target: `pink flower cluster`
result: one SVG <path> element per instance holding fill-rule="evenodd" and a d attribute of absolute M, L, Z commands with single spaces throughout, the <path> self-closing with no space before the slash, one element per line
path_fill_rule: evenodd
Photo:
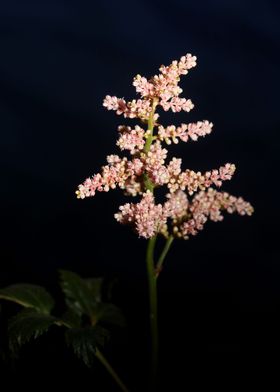
<path fill-rule="evenodd" d="M 116 96 L 110 97 L 112 96 L 107 95 L 104 100 L 103 105 L 105 107 L 109 110 L 113 110 L 116 111 L 116 114 L 121 115 L 123 114 L 125 118 L 135 118 L 137 117 L 143 120 L 148 120 L 150 114 L 152 110 L 151 104 L 150 104 L 149 100 L 144 100 L 140 99 L 127 102 L 123 99 L 117 98 Z"/>
<path fill-rule="evenodd" d="M 210 187 L 208 190 L 199 192 L 193 199 L 189 207 L 189 218 L 179 226 L 178 232 L 179 236 L 183 236 L 183 238 L 187 239 L 189 235 L 196 235 L 198 231 L 203 229 L 205 223 L 209 219 L 215 222 L 223 220 L 223 216 L 220 212 L 224 210 L 230 213 L 236 212 L 241 215 L 250 215 L 253 213 L 253 209 L 251 205 L 240 197 L 238 198 L 225 192 L 219 192 Z"/>
<path fill-rule="evenodd" d="M 137 125 L 136 124 L 135 129 L 131 129 L 131 127 L 127 127 L 127 126 L 122 125 L 118 127 L 118 129 L 120 136 L 116 144 L 122 150 L 128 150 L 133 154 L 134 154 L 143 149 L 145 145 L 145 141 L 144 138 L 145 134 L 145 130 L 144 130 Z"/>
<path fill-rule="evenodd" d="M 180 162 L 172 160 L 173 166 L 175 161 L 176 167 L 176 174 L 171 175 L 169 181 L 168 186 L 171 192 L 173 192 L 179 189 L 183 190 L 187 189 L 189 194 L 191 195 L 198 190 L 203 190 L 209 187 L 214 184 L 215 186 L 219 187 L 222 185 L 222 181 L 230 180 L 235 171 L 235 165 L 228 163 L 224 166 L 221 166 L 218 170 L 216 169 L 207 172 L 203 174 L 200 172 L 195 172 L 192 170 L 187 169 L 186 171 L 181 172 L 179 166 Z"/>
<path fill-rule="evenodd" d="M 119 115 L 123 114 L 126 117 L 133 118 L 137 117 L 143 120 L 148 120 L 150 114 L 152 110 L 152 102 L 156 100 L 161 107 L 166 111 L 171 110 L 174 112 L 184 111 L 189 112 L 194 106 L 190 99 L 180 98 L 179 95 L 182 91 L 178 84 L 180 80 L 180 75 L 186 75 L 189 69 L 193 68 L 196 64 L 196 57 L 189 54 L 182 56 L 180 61 L 174 61 L 167 67 L 162 65 L 160 68 L 160 75 L 156 75 L 148 80 L 140 75 L 136 76 L 133 81 L 137 93 L 140 93 L 142 99 L 134 100 L 127 102 L 123 99 L 108 95 L 104 98 L 103 106 L 110 110 L 114 110 Z"/>
<path fill-rule="evenodd" d="M 184 142 L 188 142 L 189 138 L 193 140 L 193 141 L 197 141 L 198 137 L 203 136 L 210 134 L 212 130 L 213 124 L 206 121 L 201 121 L 194 123 L 186 124 L 182 123 L 180 127 L 176 127 L 172 125 L 165 128 L 161 125 L 159 125 L 158 130 L 158 137 L 160 141 L 164 141 L 168 144 L 174 143 L 177 144 L 180 140 Z"/>
<path fill-rule="evenodd" d="M 111 189 L 115 189 L 118 185 L 121 189 L 125 189 L 128 194 L 135 195 L 140 192 L 138 179 L 143 173 L 143 164 L 139 158 L 136 158 L 130 161 L 125 157 L 121 158 L 117 155 L 111 155 L 107 157 L 108 164 L 102 167 L 101 173 L 96 174 L 91 178 L 86 179 L 83 184 L 79 185 L 78 190 L 76 193 L 78 198 L 85 199 L 83 198 L 94 196 L 96 191 L 103 192 L 103 191 L 107 192 Z"/>
<path fill-rule="evenodd" d="M 119 208 L 120 212 L 115 214 L 116 220 L 124 224 L 132 224 L 140 235 L 145 238 L 150 238 L 156 234 L 156 233 L 161 232 L 165 229 L 167 218 L 166 212 L 161 204 L 156 205 L 153 194 L 148 190 L 143 196 L 140 202 L 136 204 L 131 203 L 127 203 Z"/>
<path fill-rule="evenodd" d="M 254 212 L 251 205 L 240 197 L 238 198 L 225 192 L 219 192 L 210 187 L 207 191 L 201 191 L 189 202 L 186 193 L 180 190 L 174 193 L 166 195 L 167 201 L 163 204 L 155 204 L 155 199 L 150 190 L 143 194 L 142 200 L 138 204 L 127 203 L 119 208 L 119 212 L 114 215 L 119 223 L 132 225 L 140 235 L 145 238 L 149 238 L 153 236 L 157 233 L 161 233 L 165 236 L 169 236 L 167 221 L 169 217 L 172 221 L 171 226 L 173 235 L 179 238 L 187 239 L 191 235 L 196 235 L 204 226 L 208 219 L 217 222 L 223 220 L 222 212 L 226 211 L 230 213 L 236 212 L 241 215 L 250 215 Z"/>
<path fill-rule="evenodd" d="M 110 154 L 107 158 L 107 165 L 102 167 L 101 172 L 86 180 L 77 188 L 77 197 L 82 199 L 86 197 L 94 196 L 96 192 L 108 191 L 117 187 L 123 190 L 128 195 L 140 197 L 140 201 L 136 203 L 125 203 L 114 217 L 121 223 L 131 225 L 141 237 L 148 238 L 160 233 L 167 237 L 171 235 L 185 239 L 201 230 L 208 219 L 215 221 L 223 220 L 222 211 L 231 213 L 236 212 L 241 215 L 251 215 L 253 211 L 252 206 L 241 198 L 237 198 L 226 193 L 215 190 L 212 186 L 220 187 L 223 181 L 230 180 L 235 171 L 235 164 L 228 163 L 218 169 L 211 170 L 204 173 L 198 172 L 188 169 L 182 170 L 182 159 L 174 157 L 166 163 L 168 150 L 162 147 L 163 141 L 168 145 L 172 143 L 176 144 L 180 141 L 186 142 L 190 140 L 194 141 L 211 133 L 213 124 L 206 120 L 187 124 L 183 123 L 178 127 L 171 125 L 165 127 L 158 122 L 159 116 L 155 109 L 171 110 L 175 112 L 185 111 L 189 112 L 193 107 L 191 100 L 179 97 L 182 91 L 178 85 L 181 75 L 186 75 L 190 69 L 196 65 L 196 57 L 188 54 L 178 61 L 174 61 L 168 66 L 160 66 L 160 74 L 148 79 L 139 75 L 134 78 L 133 85 L 142 98 L 126 102 L 123 98 L 107 95 L 104 100 L 103 106 L 127 118 L 137 118 L 144 124 L 148 125 L 146 130 L 138 125 L 132 128 L 123 124 L 117 128 L 119 136 L 116 144 L 122 151 L 127 150 L 131 155 L 131 159 Z M 166 201 L 162 204 L 155 201 L 155 192 L 160 186 L 165 186 L 167 190 Z"/>

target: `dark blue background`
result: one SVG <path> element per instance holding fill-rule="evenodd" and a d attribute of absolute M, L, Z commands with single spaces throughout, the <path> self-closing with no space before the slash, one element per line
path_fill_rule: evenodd
<path fill-rule="evenodd" d="M 69 268 L 85 276 L 119 277 L 115 300 L 124 308 L 132 332 L 124 333 L 118 348 L 121 352 L 118 366 L 125 372 L 128 359 L 131 381 L 141 370 L 146 347 L 147 323 L 146 280 L 144 259 L 145 242 L 114 221 L 113 214 L 125 200 L 119 191 L 98 195 L 93 199 L 81 201 L 75 199 L 76 186 L 99 169 L 108 154 L 117 152 L 115 142 L 117 125 L 125 121 L 101 107 L 105 94 L 134 99 L 132 77 L 138 73 L 149 76 L 156 73 L 159 66 L 190 52 L 198 57 L 198 66 L 182 79 L 183 95 L 193 100 L 195 108 L 190 114 L 162 115 L 167 122 L 186 122 L 207 119 L 214 123 L 213 134 L 198 142 L 174 147 L 173 153 L 184 158 L 185 165 L 196 170 L 205 170 L 233 161 L 238 168 L 233 180 L 223 188 L 250 201 L 256 209 L 253 218 L 228 216 L 223 223 L 209 225 L 203 233 L 187 242 L 178 242 L 171 251 L 159 282 L 162 349 L 162 383 L 178 380 L 172 386 L 177 390 L 180 382 L 184 391 L 190 381 L 217 383 L 222 373 L 227 375 L 226 391 L 233 380 L 248 372 L 248 364 L 259 370 L 271 359 L 270 374 L 275 374 L 272 359 L 279 351 L 280 262 L 278 240 L 279 203 L 278 188 L 279 120 L 279 6 L 276 1 L 139 1 L 105 2 L 67 1 L 21 1 L 11 0 L 0 5 L 0 47 L 1 195 L 1 252 L 0 285 L 23 281 L 47 285 L 48 289 L 56 293 L 57 268 Z M 91 376 L 81 367 L 75 374 L 64 370 L 71 379 Z M 48 345 L 37 354 L 49 357 L 54 353 Z M 66 369 L 65 354 L 62 349 L 58 361 Z M 35 365 L 31 354 L 24 366 Z M 105 389 L 109 391 L 110 385 L 104 374 Z M 95 375 L 100 382 L 103 378 L 97 369 Z M 58 369 L 55 360 L 49 373 Z M 258 380 L 262 372 L 251 373 Z M 185 367 L 191 370 L 185 379 Z M 69 366 L 75 368 L 75 360 Z"/>

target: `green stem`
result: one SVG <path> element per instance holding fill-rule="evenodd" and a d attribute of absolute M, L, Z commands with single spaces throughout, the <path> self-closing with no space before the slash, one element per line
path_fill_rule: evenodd
<path fill-rule="evenodd" d="M 152 143 L 154 139 L 153 135 L 154 123 L 154 118 L 155 110 L 158 102 L 155 98 L 152 103 L 152 110 L 149 117 L 148 122 L 148 126 L 147 131 L 149 131 L 149 134 L 146 141 L 144 148 L 144 151 L 147 155 L 149 151 Z M 147 175 L 147 173 L 144 173 L 144 181 L 145 189 L 151 191 L 152 193 L 154 189 L 154 185 Z"/>
<path fill-rule="evenodd" d="M 148 278 L 149 290 L 150 314 L 150 322 L 152 345 L 151 370 L 151 383 L 152 391 L 156 390 L 157 377 L 158 365 L 158 336 L 157 313 L 157 291 L 156 278 L 154 266 L 154 250 L 157 236 L 153 236 L 155 237 L 150 238 L 148 244 L 146 258 Z"/>
<path fill-rule="evenodd" d="M 117 374 L 114 370 L 101 352 L 97 349 L 96 350 L 95 355 L 104 366 L 119 386 L 123 392 L 129 392 L 127 388 L 123 383 Z"/>
<path fill-rule="evenodd" d="M 157 383 L 158 361 L 158 332 L 157 309 L 157 289 L 155 269 L 154 256 L 154 252 L 156 240 L 157 236 L 155 236 L 149 239 L 147 249 L 146 258 L 148 279 L 149 293 L 150 315 L 151 341 L 152 346 L 151 365 L 151 377 L 150 381 L 151 387 L 151 391 L 155 391 Z M 148 122 L 148 129 L 149 133 L 144 147 L 144 152 L 148 154 L 152 143 L 154 139 L 153 135 L 154 123 L 154 118 L 155 110 L 158 102 L 155 98 L 152 103 L 152 110 L 149 117 Z M 154 185 L 145 172 L 144 174 L 144 181 L 145 189 L 149 190 L 153 193 L 154 189 Z"/>
<path fill-rule="evenodd" d="M 147 130 L 150 131 L 150 132 L 147 138 L 144 148 L 144 152 L 147 153 L 149 152 L 153 139 L 154 118 L 155 111 L 158 101 L 156 100 L 154 100 L 152 104 L 152 110 L 149 117 L 148 122 L 148 126 Z"/>
<path fill-rule="evenodd" d="M 162 265 L 169 250 L 172 243 L 174 239 L 174 238 L 171 234 L 167 239 L 164 247 L 162 252 L 156 265 L 156 278 L 157 278 L 162 269 Z"/>

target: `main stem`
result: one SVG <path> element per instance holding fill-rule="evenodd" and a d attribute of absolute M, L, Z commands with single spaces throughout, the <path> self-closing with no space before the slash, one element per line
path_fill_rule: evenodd
<path fill-rule="evenodd" d="M 151 112 L 149 116 L 148 123 L 148 127 L 147 131 L 149 131 L 149 134 L 146 141 L 144 148 L 145 153 L 148 153 L 150 149 L 153 139 L 154 118 L 155 110 L 158 103 L 158 100 L 154 99 L 152 103 L 152 108 Z"/>
<path fill-rule="evenodd" d="M 154 117 L 155 111 L 158 102 L 155 98 L 152 103 L 152 109 L 150 115 L 149 115 L 147 132 L 149 133 L 144 147 L 144 152 L 148 155 L 153 139 Z M 145 189 L 150 191 L 153 192 L 154 186 L 154 185 L 145 172 L 144 174 L 144 181 Z"/>
<path fill-rule="evenodd" d="M 151 391 L 155 391 L 157 382 L 158 362 L 158 335 L 157 312 L 157 288 L 155 271 L 154 264 L 154 251 L 156 239 L 156 235 L 155 237 L 150 238 L 148 243 L 147 250 L 146 258 L 148 278 L 149 291 L 150 313 L 150 323 L 152 344 L 151 367 L 151 378 L 150 382 L 151 386 Z"/>
<path fill-rule="evenodd" d="M 156 240 L 156 235 L 149 239 L 148 243 L 146 256 L 146 260 L 148 279 L 149 292 L 150 314 L 151 342 L 152 346 L 151 361 L 151 371 L 150 378 L 151 391 L 155 391 L 157 382 L 158 362 L 158 335 L 157 312 L 157 289 L 155 271 L 154 255 L 154 251 Z M 152 110 L 149 117 L 148 122 L 148 136 L 144 148 L 144 152 L 148 155 L 153 139 L 154 115 L 157 104 L 157 100 L 153 100 L 152 105 Z M 151 191 L 153 194 L 154 185 L 145 172 L 144 179 L 145 189 Z"/>

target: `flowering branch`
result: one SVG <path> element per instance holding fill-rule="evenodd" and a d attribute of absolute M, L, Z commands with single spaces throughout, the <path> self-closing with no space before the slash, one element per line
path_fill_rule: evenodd
<path fill-rule="evenodd" d="M 254 208 L 240 197 L 232 196 L 225 192 L 220 192 L 213 187 L 220 188 L 223 182 L 231 179 L 235 171 L 235 164 L 227 163 L 219 168 L 202 173 L 190 169 L 182 170 L 182 159 L 174 157 L 166 163 L 168 150 L 161 145 L 180 142 L 197 141 L 199 137 L 204 137 L 212 132 L 213 124 L 206 120 L 187 124 L 183 123 L 179 126 L 172 125 L 164 126 L 160 123 L 157 108 L 175 113 L 183 111 L 188 112 L 195 107 L 191 100 L 180 97 L 182 90 L 179 86 L 181 76 L 187 74 L 191 68 L 196 66 L 196 57 L 188 54 L 166 66 L 162 65 L 159 69 L 160 73 L 148 79 L 140 75 L 136 75 L 133 80 L 133 85 L 141 98 L 130 101 L 108 95 L 104 99 L 103 106 L 126 118 L 137 118 L 148 127 L 146 131 L 137 124 L 134 129 L 125 125 L 119 125 L 118 130 L 119 135 L 116 145 L 123 151 L 127 151 L 132 155 L 130 159 L 116 155 L 107 155 L 107 165 L 102 167 L 101 172 L 86 180 L 77 188 L 77 197 L 82 199 L 93 196 L 98 192 L 108 191 L 119 187 L 127 195 L 139 198 L 136 203 L 127 203 L 119 207 L 119 211 L 115 214 L 115 218 L 119 223 L 130 225 L 139 236 L 149 240 L 146 257 L 149 283 L 151 332 L 153 339 L 153 385 L 155 385 L 158 343 L 157 330 L 157 304 L 156 281 L 169 248 L 175 238 L 186 239 L 202 230 L 208 219 L 217 222 L 223 219 L 223 212 L 231 213 L 236 212 L 240 215 L 251 215 Z M 154 261 L 155 242 L 158 235 L 164 236 L 167 241 L 156 265 Z M 165 186 L 167 190 L 165 202 L 156 203 L 156 189 Z"/>
<path fill-rule="evenodd" d="M 161 272 L 163 263 L 172 244 L 174 239 L 174 236 L 172 235 L 170 235 L 167 239 L 164 247 L 156 265 L 155 271 L 156 277 L 157 278 Z"/>

